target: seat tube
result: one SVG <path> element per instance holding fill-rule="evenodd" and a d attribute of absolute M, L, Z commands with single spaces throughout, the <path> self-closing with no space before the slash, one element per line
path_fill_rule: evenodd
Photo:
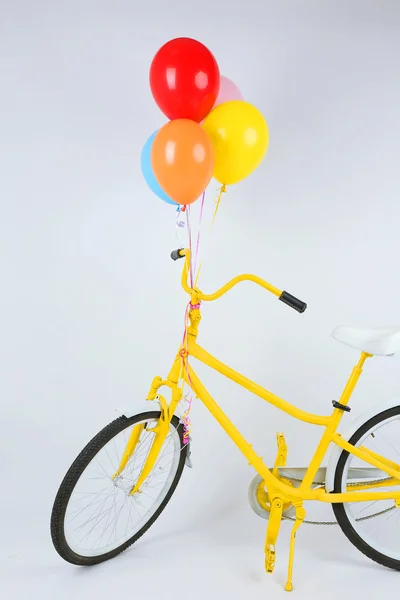
<path fill-rule="evenodd" d="M 317 449 L 310 463 L 300 488 L 304 490 L 308 489 L 312 486 L 316 473 L 320 467 L 339 424 L 343 416 L 343 409 L 339 407 L 334 409 L 333 413 L 327 426 L 323 434 Z M 357 364 L 353 369 L 340 398 L 339 405 L 346 407 L 349 401 L 363 370 L 364 361 L 371 356 L 363 351 Z"/>

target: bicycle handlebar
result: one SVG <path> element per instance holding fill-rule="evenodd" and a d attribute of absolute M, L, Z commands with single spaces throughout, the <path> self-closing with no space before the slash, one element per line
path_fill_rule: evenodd
<path fill-rule="evenodd" d="M 177 260 L 183 258 L 184 258 L 185 254 L 181 254 L 181 252 L 186 252 L 183 250 L 178 250 L 180 249 L 172 251 L 170 257 L 171 255 L 172 260 L 176 261 Z"/>
<path fill-rule="evenodd" d="M 284 290 L 279 298 L 279 300 L 280 300 L 295 310 L 300 313 L 302 313 L 306 310 L 307 306 L 307 304 L 289 293 L 285 291 Z"/>
<path fill-rule="evenodd" d="M 171 258 L 175 261 L 185 257 L 185 262 L 182 274 L 182 287 L 190 295 L 195 291 L 199 300 L 204 301 L 212 301 L 221 297 L 239 283 L 243 281 L 251 281 L 277 296 L 279 300 L 286 304 L 301 314 L 307 309 L 307 304 L 289 293 L 281 290 L 257 276 L 248 274 L 240 275 L 234 278 L 213 294 L 207 294 L 190 288 L 187 282 L 190 266 L 190 262 L 191 254 L 189 249 L 179 249 L 171 252 Z"/>

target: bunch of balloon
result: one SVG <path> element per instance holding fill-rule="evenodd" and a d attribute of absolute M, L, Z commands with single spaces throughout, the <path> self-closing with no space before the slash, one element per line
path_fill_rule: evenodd
<path fill-rule="evenodd" d="M 212 53 L 200 42 L 187 38 L 178 38 L 168 42 L 160 48 L 154 57 L 150 69 L 150 88 L 156 103 L 170 121 L 149 137 L 142 151 L 142 172 L 149 186 L 162 200 L 177 205 L 190 205 L 200 197 L 212 178 L 214 167 L 214 151 L 210 137 L 199 123 L 209 114 L 215 103 L 220 87 L 220 75 L 218 65 Z"/>
<path fill-rule="evenodd" d="M 269 137 L 267 124 L 261 113 L 252 105 L 244 101 L 241 92 L 231 80 L 221 75 L 215 57 L 202 43 L 190 38 L 176 38 L 163 45 L 154 56 L 150 69 L 150 88 L 156 103 L 170 121 L 151 135 L 142 149 L 142 171 L 147 184 L 156 195 L 167 203 L 178 205 L 190 205 L 200 197 L 213 177 L 224 186 L 239 182 L 250 174 L 260 164 L 267 150 Z"/>

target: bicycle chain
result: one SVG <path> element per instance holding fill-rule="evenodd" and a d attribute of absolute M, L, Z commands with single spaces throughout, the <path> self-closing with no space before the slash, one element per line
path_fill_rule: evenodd
<path fill-rule="evenodd" d="M 365 517 L 361 517 L 354 520 L 357 522 L 361 522 L 383 515 L 396 509 L 395 505 L 384 510 Z M 318 521 L 304 520 L 303 523 L 311 525 L 321 525 L 323 526 L 338 525 L 337 521 Z M 367 485 L 372 485 L 376 483 L 383 483 L 387 479 L 381 480 L 376 480 L 365 482 L 349 483 L 348 487 L 366 484 Z M 293 482 L 302 483 L 302 480 L 292 477 L 285 475 L 285 478 Z M 283 516 L 282 519 L 294 522 L 297 520 L 292 517 L 287 516 Z M 326 484 L 323 482 L 313 482 L 313 485 L 318 486 L 323 486 Z M 393 478 L 387 478 L 388 480 Z"/>

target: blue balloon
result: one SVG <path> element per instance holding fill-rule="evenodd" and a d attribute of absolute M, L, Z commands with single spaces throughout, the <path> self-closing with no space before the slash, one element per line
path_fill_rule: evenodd
<path fill-rule="evenodd" d="M 151 162 L 151 150 L 154 139 L 159 130 L 156 130 L 148 139 L 145 144 L 142 151 L 141 158 L 141 167 L 144 178 L 147 184 L 152 191 L 161 199 L 169 204 L 177 206 L 179 205 L 171 199 L 164 191 L 156 179 L 153 170 Z"/>

